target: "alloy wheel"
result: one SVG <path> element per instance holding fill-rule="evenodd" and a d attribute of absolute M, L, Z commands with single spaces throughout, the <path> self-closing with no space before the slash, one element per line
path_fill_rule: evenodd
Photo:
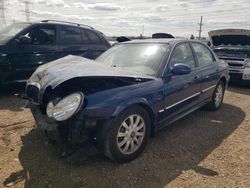
<path fill-rule="evenodd" d="M 220 83 L 216 89 L 214 103 L 215 101 L 215 105 L 216 107 L 220 106 L 221 103 L 223 98 L 223 87 Z"/>
<path fill-rule="evenodd" d="M 127 117 L 122 123 L 119 128 L 117 136 L 117 145 L 121 153 L 128 155 L 138 150 L 138 149 L 141 145 L 145 136 L 146 128 L 144 119 L 139 115 L 135 114 Z"/>

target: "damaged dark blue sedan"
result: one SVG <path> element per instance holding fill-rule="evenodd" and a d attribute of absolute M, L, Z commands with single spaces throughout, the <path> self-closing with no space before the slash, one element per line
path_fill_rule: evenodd
<path fill-rule="evenodd" d="M 27 98 L 38 128 L 42 130 L 47 141 L 55 141 L 60 140 L 63 145 L 76 145 L 91 139 L 102 152 L 109 158 L 119 162 L 127 162 L 134 159 L 143 151 L 149 138 L 154 136 L 157 131 L 180 118 L 205 105 L 212 110 L 218 110 L 222 103 L 225 89 L 229 80 L 227 64 L 217 58 L 213 52 L 203 43 L 196 41 L 169 39 L 154 39 L 125 42 L 114 46 L 99 57 L 94 61 L 76 56 L 68 56 L 39 67 L 27 83 Z"/>

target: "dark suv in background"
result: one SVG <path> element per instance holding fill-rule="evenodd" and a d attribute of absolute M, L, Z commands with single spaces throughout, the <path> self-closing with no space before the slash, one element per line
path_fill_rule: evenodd
<path fill-rule="evenodd" d="M 221 30 L 216 30 L 208 32 L 210 39 L 212 48 L 219 58 L 226 61 L 228 63 L 229 67 L 230 80 L 235 81 L 239 81 L 248 84 L 250 87 L 250 30 L 246 29 L 219 29 Z"/>
<path fill-rule="evenodd" d="M 70 54 L 85 57 L 93 60 L 105 51 L 110 48 L 110 44 L 102 33 L 89 26 L 75 23 L 65 22 L 53 20 L 44 20 L 38 23 L 16 23 L 11 25 L 0 31 L 0 85 L 12 82 L 21 81 L 28 79 L 38 66 Z"/>

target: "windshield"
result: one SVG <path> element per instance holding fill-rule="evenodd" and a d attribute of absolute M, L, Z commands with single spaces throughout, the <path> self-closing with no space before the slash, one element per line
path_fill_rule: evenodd
<path fill-rule="evenodd" d="M 27 23 L 16 23 L 11 25 L 10 25 L 1 30 L 0 31 L 0 40 L 6 40 L 14 36 L 28 26 L 30 25 Z"/>
<path fill-rule="evenodd" d="M 167 44 L 150 44 L 144 43 L 146 44 L 123 44 L 112 47 L 111 49 L 107 51 L 96 59 L 97 62 L 104 64 L 108 66 L 119 68 L 135 72 L 137 72 L 154 76 L 157 72 L 159 68 L 161 62 L 164 56 L 169 50 L 169 45 Z"/>

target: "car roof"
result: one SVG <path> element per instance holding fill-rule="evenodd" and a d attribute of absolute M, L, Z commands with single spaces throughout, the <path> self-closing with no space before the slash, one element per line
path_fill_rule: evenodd
<path fill-rule="evenodd" d="M 76 23 L 64 21 L 50 20 L 43 20 L 39 22 L 17 22 L 20 23 L 24 23 L 33 25 L 36 24 L 42 24 L 40 25 L 44 24 L 49 25 L 47 24 L 52 25 L 64 25 L 68 26 L 79 27 L 88 29 L 96 31 L 93 27 L 87 25 Z"/>
<path fill-rule="evenodd" d="M 172 39 L 168 38 L 170 39 L 165 38 L 161 38 L 159 39 L 140 39 L 124 42 L 122 43 L 127 44 L 133 44 L 148 43 L 159 43 L 172 44 L 170 45 L 175 44 L 181 42 L 186 42 L 191 40 L 185 39 L 174 39 L 170 38 Z M 195 39 L 194 41 L 196 41 Z"/>

